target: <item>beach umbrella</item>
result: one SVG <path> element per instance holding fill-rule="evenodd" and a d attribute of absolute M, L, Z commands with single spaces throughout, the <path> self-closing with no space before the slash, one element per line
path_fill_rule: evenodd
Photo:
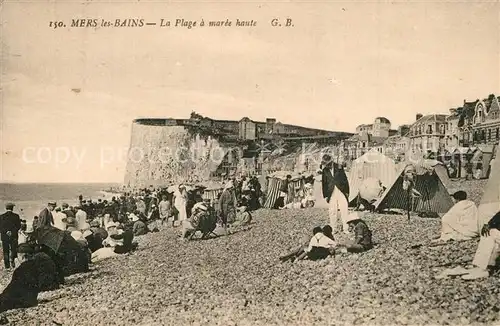
<path fill-rule="evenodd" d="M 44 245 L 51 249 L 56 253 L 66 253 L 76 251 L 80 249 L 78 242 L 74 239 L 69 232 L 63 231 L 56 228 L 52 226 L 43 226 L 36 229 L 35 238 L 39 245 Z"/>
<path fill-rule="evenodd" d="M 55 252 L 59 252 L 61 245 L 66 234 L 65 232 L 54 227 L 50 226 L 42 226 L 37 228 L 35 232 L 35 239 L 39 244 L 47 246 Z"/>

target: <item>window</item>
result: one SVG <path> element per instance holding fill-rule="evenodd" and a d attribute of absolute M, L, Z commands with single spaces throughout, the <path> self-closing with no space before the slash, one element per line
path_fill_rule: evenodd
<path fill-rule="evenodd" d="M 491 139 L 492 134 L 491 129 L 488 129 L 488 140 L 492 140 Z"/>
<path fill-rule="evenodd" d="M 496 130 L 496 139 L 499 140 L 500 138 L 500 128 L 497 127 Z"/>
<path fill-rule="evenodd" d="M 432 134 L 433 132 L 433 130 L 432 125 L 428 125 L 427 132 L 427 134 Z"/>

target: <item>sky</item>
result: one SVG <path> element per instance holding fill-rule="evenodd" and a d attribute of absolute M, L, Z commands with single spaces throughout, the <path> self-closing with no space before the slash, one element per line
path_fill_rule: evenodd
<path fill-rule="evenodd" d="M 1 182 L 122 182 L 126 161 L 117 158 L 129 146 L 132 119 L 143 117 L 188 117 L 192 110 L 213 118 L 238 120 L 245 115 L 259 121 L 271 116 L 281 122 L 331 130 L 353 132 L 358 124 L 370 123 L 379 115 L 391 120 L 393 128 L 414 121 L 416 113 L 447 113 L 450 108 L 460 106 L 464 99 L 473 100 L 500 93 L 500 3 L 384 2 L 238 2 L 149 2 L 145 1 L 25 2 L 6 0 L 0 12 L 2 52 L 1 61 L 0 143 L 2 153 L 0 162 Z M 115 19 L 142 18 L 159 24 L 160 20 L 255 20 L 256 27 L 172 27 L 148 26 L 141 28 L 70 28 L 71 20 L 76 18 Z M 271 27 L 272 18 L 292 19 L 294 27 Z M 49 27 L 49 21 L 64 21 L 66 27 L 56 29 Z M 103 165 L 103 152 L 117 154 Z"/>

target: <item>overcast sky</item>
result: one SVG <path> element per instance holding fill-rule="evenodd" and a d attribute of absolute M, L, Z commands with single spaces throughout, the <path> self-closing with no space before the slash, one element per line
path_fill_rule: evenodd
<path fill-rule="evenodd" d="M 128 146 L 132 119 L 139 117 L 187 117 L 192 110 L 214 118 L 237 119 L 246 116 L 259 120 L 272 116 L 283 122 L 325 129 L 353 132 L 357 124 L 371 123 L 376 116 L 386 116 L 394 125 L 413 122 L 416 113 L 447 113 L 449 108 L 460 106 L 464 99 L 473 100 L 499 92 L 500 5 L 496 3 L 398 3 L 394 4 L 360 3 L 271 3 L 160 3 L 134 2 L 41 3 L 4 1 L 1 16 L 2 43 L 1 180 L 25 182 L 48 181 L 57 182 L 122 181 L 125 162 L 117 161 L 100 167 L 101 148 L 111 148 L 118 151 Z M 150 26 L 142 28 L 48 28 L 49 21 L 63 21 L 69 26 L 73 18 L 94 18 L 110 20 L 141 17 L 147 21 L 174 20 L 181 17 L 187 20 L 252 19 L 257 21 L 257 27 L 192 28 L 163 28 Z M 57 166 L 54 156 L 58 147 L 64 147 L 73 153 L 67 163 Z M 274 18 L 293 18 L 294 28 L 272 28 L 269 21 Z M 44 147 L 49 148 L 42 154 L 42 162 L 35 163 L 37 151 Z M 79 167 L 77 155 L 83 155 Z M 71 89 L 82 89 L 78 94 Z"/>

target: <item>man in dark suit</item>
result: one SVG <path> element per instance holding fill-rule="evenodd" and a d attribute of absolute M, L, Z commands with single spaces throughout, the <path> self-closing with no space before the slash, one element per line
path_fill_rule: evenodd
<path fill-rule="evenodd" d="M 2 244 L 4 259 L 5 268 L 10 269 L 11 267 L 15 268 L 15 258 L 17 257 L 18 239 L 18 232 L 21 227 L 21 220 L 18 214 L 14 213 L 13 210 L 15 205 L 12 203 L 7 203 L 5 207 L 7 211 L 4 214 L 0 215 L 0 232 Z"/>
<path fill-rule="evenodd" d="M 345 220 L 348 215 L 349 184 L 344 170 L 343 169 L 342 164 L 334 164 L 331 155 L 324 155 L 321 166 L 323 167 L 322 174 L 322 182 L 323 196 L 329 204 L 329 209 L 330 225 L 335 233 L 336 231 L 337 222 L 340 218 L 342 222 L 342 228 L 344 233 L 348 233 L 348 226 Z"/>
<path fill-rule="evenodd" d="M 334 189 L 335 184 L 334 179 L 334 175 L 333 166 L 332 162 L 325 162 L 325 165 L 322 170 L 322 190 L 323 196 L 327 202 L 328 204 L 329 202 Z"/>
<path fill-rule="evenodd" d="M 42 226 L 49 226 L 54 225 L 54 219 L 52 213 L 57 205 L 56 202 L 49 202 L 46 208 L 45 208 L 40 212 L 38 221 L 36 227 L 34 224 L 34 229 L 35 229 Z"/>

